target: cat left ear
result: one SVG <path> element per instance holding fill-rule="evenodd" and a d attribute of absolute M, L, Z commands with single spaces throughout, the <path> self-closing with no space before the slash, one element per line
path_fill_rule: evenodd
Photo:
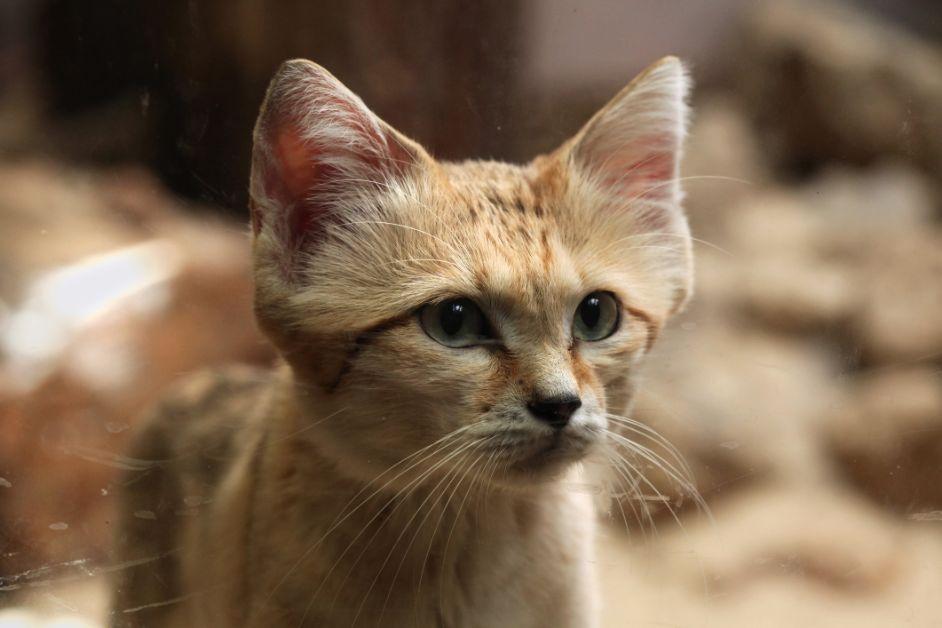
<path fill-rule="evenodd" d="M 420 146 L 398 133 L 367 108 L 363 101 L 326 70 L 311 61 L 299 59 L 284 62 L 270 84 L 255 127 L 250 188 L 253 233 L 257 236 L 265 228 L 275 235 L 284 249 L 296 250 L 306 243 L 314 241 L 322 234 L 328 221 L 344 209 L 344 200 L 359 192 L 379 190 L 418 164 L 431 159 Z"/>
<path fill-rule="evenodd" d="M 666 226 L 680 210 L 681 193 L 678 178 L 679 163 L 688 121 L 687 99 L 690 81 L 683 65 L 677 57 L 666 57 L 650 67 L 637 77 L 592 118 L 572 140 L 568 154 L 571 164 L 612 195 L 643 212 L 641 218 L 655 228 Z"/>

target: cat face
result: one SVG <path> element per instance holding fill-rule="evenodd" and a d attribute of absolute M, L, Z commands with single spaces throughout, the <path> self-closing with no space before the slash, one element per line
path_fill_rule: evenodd
<path fill-rule="evenodd" d="M 295 372 L 301 402 L 312 423 L 311 437 L 334 458 L 367 477 L 405 461 L 420 471 L 474 469 L 498 482 L 514 484 L 552 476 L 589 454 L 607 436 L 608 413 L 624 411 L 633 367 L 654 341 L 666 318 L 684 303 L 690 285 L 690 244 L 676 174 L 686 119 L 686 77 L 678 60 L 669 57 L 647 70 L 557 151 L 523 166 L 489 162 L 441 163 L 381 121 L 327 71 L 307 61 L 288 61 L 274 78 L 256 128 L 251 189 L 258 319 Z"/>

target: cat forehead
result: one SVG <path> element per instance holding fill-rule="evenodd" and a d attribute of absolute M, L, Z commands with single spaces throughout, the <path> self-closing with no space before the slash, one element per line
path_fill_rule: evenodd
<path fill-rule="evenodd" d="M 537 311 L 551 301 L 564 300 L 581 290 L 580 274 L 565 245 L 560 222 L 553 210 L 552 187 L 539 177 L 534 167 L 484 161 L 441 164 L 440 179 L 427 190 L 428 197 L 420 204 L 405 202 L 417 224 L 435 236 L 432 244 L 447 243 L 440 252 L 446 255 L 456 255 L 464 272 L 456 271 L 467 284 L 466 289 L 492 302 L 506 305 L 508 309 L 525 309 Z M 441 270 L 456 270 L 455 265 Z"/>
<path fill-rule="evenodd" d="M 545 210 L 543 206 L 545 190 L 532 167 L 497 162 L 479 161 L 468 161 L 463 163 L 443 164 L 442 168 L 449 187 L 459 203 L 474 218 L 496 218 L 501 223 L 500 216 L 512 215 L 542 218 Z"/>

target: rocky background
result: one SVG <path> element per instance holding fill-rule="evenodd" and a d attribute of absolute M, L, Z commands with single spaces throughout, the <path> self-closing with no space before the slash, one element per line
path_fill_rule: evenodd
<path fill-rule="evenodd" d="M 942 625 L 942 242 L 942 18 L 925 3 L 920 35 L 849 5 L 773 3 L 742 6 L 716 54 L 694 71 L 702 79 L 684 172 L 697 258 L 697 295 L 666 333 L 648 364 L 634 416 L 669 439 L 687 464 L 706 509 L 668 474 L 639 458 L 651 484 L 613 503 L 597 561 L 604 576 L 605 626 L 853 626 Z M 0 625 L 99 625 L 105 609 L 103 580 L 112 569 L 108 554 L 114 473 L 134 463 L 121 454 L 134 418 L 171 381 L 196 368 L 238 360 L 266 364 L 273 358 L 252 324 L 244 219 L 240 212 L 246 133 L 232 131 L 251 117 L 272 64 L 295 53 L 289 36 L 273 47 L 238 21 L 257 18 L 258 4 L 241 2 L 242 14 L 223 18 L 220 3 L 206 2 L 197 16 L 169 11 L 161 27 L 183 35 L 146 39 L 161 59 L 178 59 L 178 71 L 159 77 L 108 67 L 136 78 L 117 100 L 80 107 L 82 58 L 48 78 L 8 82 L 0 106 Z M 469 47 L 434 64 L 428 56 L 435 43 L 415 42 L 380 19 L 367 1 L 330 13 L 322 48 L 304 55 L 362 68 L 350 82 L 380 113 L 447 156 L 476 153 L 519 159 L 554 144 L 611 94 L 540 92 L 520 76 L 517 39 L 526 30 L 528 3 L 482 4 L 466 24 L 459 9 L 416 10 L 415 19 Z M 43 24 L 52 34 L 41 60 L 73 49 L 64 34 L 96 23 L 68 2 L 49 2 Z M 195 51 L 185 46 L 189 26 L 210 14 L 218 24 Z M 419 86 L 385 79 L 412 63 L 438 77 Z M 220 94 L 204 86 L 235 79 L 234 106 L 213 116 Z M 186 59 L 233 55 L 241 62 L 224 70 Z M 0 73 L 24 63 L 8 37 Z M 264 28 L 286 28 L 303 8 L 299 2 Z M 169 143 L 158 130 L 172 128 L 174 115 L 187 121 Z M 371 53 L 379 45 L 394 51 L 381 65 Z M 489 132 L 503 121 L 520 122 L 511 130 Z M 654 452 L 670 459 L 671 451 L 647 441 Z M 447 121 L 428 112 L 461 111 Z M 237 155 L 204 170 L 216 155 Z M 203 115 L 205 136 L 192 136 Z"/>

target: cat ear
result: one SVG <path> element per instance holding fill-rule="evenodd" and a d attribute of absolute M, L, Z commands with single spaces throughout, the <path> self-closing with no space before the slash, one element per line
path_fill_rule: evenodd
<path fill-rule="evenodd" d="M 680 210 L 681 191 L 677 177 L 682 145 L 688 122 L 688 108 L 686 103 L 690 82 L 682 63 L 675 57 L 666 57 L 651 66 L 636 78 L 595 115 L 572 140 L 568 156 L 574 166 L 605 190 L 643 214 L 641 218 L 653 228 L 663 227 L 673 222 Z"/>
<path fill-rule="evenodd" d="M 378 190 L 428 158 L 423 149 L 394 130 L 370 111 L 358 97 L 321 66 L 306 60 L 290 60 L 282 64 L 270 84 L 255 127 L 250 192 L 253 232 L 257 237 L 262 230 L 271 230 L 282 246 L 297 250 L 305 242 L 315 241 L 322 234 L 327 220 L 342 210 L 344 199 L 368 189 Z"/>

